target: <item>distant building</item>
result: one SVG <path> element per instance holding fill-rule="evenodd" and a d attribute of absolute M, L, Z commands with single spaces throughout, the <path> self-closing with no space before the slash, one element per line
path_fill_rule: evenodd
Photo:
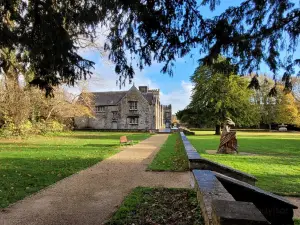
<path fill-rule="evenodd" d="M 178 117 L 174 114 L 173 116 L 172 114 L 172 118 L 171 121 L 174 126 L 178 126 L 180 122 L 179 121 L 177 118 Z"/>
<path fill-rule="evenodd" d="M 171 104 L 169 105 L 167 105 L 163 106 L 164 116 L 164 120 L 165 128 L 171 128 L 172 122 L 172 108 Z"/>
<path fill-rule="evenodd" d="M 95 109 L 94 107 L 95 118 L 81 117 L 75 118 L 75 127 L 78 129 L 106 129 L 147 130 L 165 128 L 171 127 L 171 120 L 172 110 L 171 105 L 161 105 L 160 100 L 160 90 L 158 89 L 151 90 L 146 86 L 140 86 L 138 90 L 134 85 L 127 91 L 103 92 L 97 92 L 91 93 L 94 95 Z"/>

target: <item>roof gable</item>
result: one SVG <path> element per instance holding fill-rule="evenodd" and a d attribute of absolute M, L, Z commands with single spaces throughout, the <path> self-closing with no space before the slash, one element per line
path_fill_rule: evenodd
<path fill-rule="evenodd" d="M 135 85 L 133 85 L 128 91 L 126 94 L 127 95 L 129 93 L 135 91 L 133 92 L 137 92 L 151 105 L 153 101 L 153 95 L 154 97 L 153 93 L 148 92 L 146 93 L 141 92 L 140 90 L 135 87 Z"/>
<path fill-rule="evenodd" d="M 102 92 L 92 92 L 92 93 L 94 96 L 95 105 L 99 106 L 110 105 L 117 105 L 129 92 L 134 91 L 139 92 L 149 104 L 153 104 L 154 94 L 150 92 L 144 93 L 140 92 L 134 85 L 127 91 L 120 91 Z"/>
<path fill-rule="evenodd" d="M 95 105 L 117 105 L 120 100 L 126 95 L 127 91 L 116 91 L 114 92 L 94 92 L 92 93 L 94 96 Z"/>

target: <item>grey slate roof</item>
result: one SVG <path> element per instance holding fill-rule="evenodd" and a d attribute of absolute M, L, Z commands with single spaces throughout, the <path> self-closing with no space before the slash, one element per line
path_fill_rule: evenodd
<path fill-rule="evenodd" d="M 95 92 L 91 93 L 93 94 L 95 98 L 94 100 L 96 105 L 115 105 L 126 95 L 127 91 L 117 91 L 113 92 Z"/>
<path fill-rule="evenodd" d="M 152 102 L 154 98 L 154 97 L 153 93 L 148 93 L 150 92 L 146 93 L 142 93 L 142 94 L 146 99 L 149 103 L 150 104 L 152 104 Z"/>
<path fill-rule="evenodd" d="M 95 99 L 95 105 L 117 105 L 120 100 L 125 96 L 128 91 L 113 91 L 109 92 L 93 92 L 92 94 L 94 95 Z M 151 105 L 154 95 L 153 97 L 153 93 L 142 93 L 142 94 Z"/>

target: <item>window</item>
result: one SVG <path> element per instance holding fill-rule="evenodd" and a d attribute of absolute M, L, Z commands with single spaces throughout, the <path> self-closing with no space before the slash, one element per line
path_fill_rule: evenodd
<path fill-rule="evenodd" d="M 137 110 L 137 101 L 129 101 L 129 106 L 130 110 Z"/>
<path fill-rule="evenodd" d="M 105 112 L 105 106 L 96 106 L 95 109 L 96 112 Z"/>
<path fill-rule="evenodd" d="M 112 111 L 113 116 L 112 117 L 113 120 L 116 120 L 117 118 L 118 112 L 116 111 Z"/>
<path fill-rule="evenodd" d="M 165 116 L 166 114 L 166 118 L 169 118 L 170 114 L 169 112 L 166 112 Z"/>
<path fill-rule="evenodd" d="M 130 117 L 129 120 L 129 124 L 133 124 L 137 125 L 138 123 L 138 117 Z"/>

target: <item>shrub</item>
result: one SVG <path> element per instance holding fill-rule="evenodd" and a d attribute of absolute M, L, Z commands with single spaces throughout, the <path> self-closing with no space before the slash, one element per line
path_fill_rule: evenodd
<path fill-rule="evenodd" d="M 53 121 L 46 122 L 46 131 L 49 132 L 62 132 L 64 129 L 64 125 L 58 122 L 59 121 L 51 120 Z"/>
<path fill-rule="evenodd" d="M 55 120 L 47 121 L 42 120 L 42 121 L 35 123 L 34 128 L 35 131 L 33 132 L 36 134 L 44 134 L 51 133 L 60 132 L 64 130 L 64 125 Z"/>
<path fill-rule="evenodd" d="M 29 121 L 28 120 L 23 122 L 17 126 L 10 120 L 8 119 L 5 123 L 0 130 L 0 135 L 5 137 L 12 136 L 25 136 L 32 133 L 32 127 L 33 127 L 31 122 Z"/>
<path fill-rule="evenodd" d="M 17 127 L 14 123 L 8 120 L 6 122 L 0 130 L 0 136 L 8 137 L 11 136 L 26 136 L 34 134 L 42 134 L 42 135 L 50 133 L 62 132 L 64 129 L 65 125 L 54 120 L 50 121 L 47 121 L 47 122 L 43 120 L 39 122 L 37 122 L 33 124 L 29 121 L 28 120 L 24 122 Z"/>

